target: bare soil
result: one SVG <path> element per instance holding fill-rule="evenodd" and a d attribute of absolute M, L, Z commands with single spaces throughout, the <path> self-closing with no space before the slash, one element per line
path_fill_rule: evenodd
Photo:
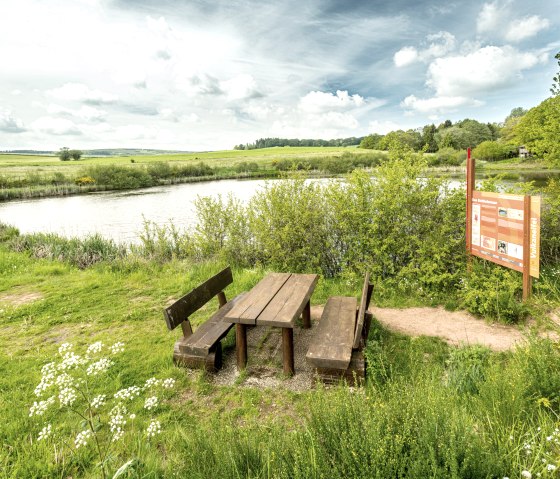
<path fill-rule="evenodd" d="M 44 298 L 40 292 L 26 291 L 19 292 L 0 293 L 0 303 L 4 303 L 10 306 L 16 307 L 33 302 Z"/>

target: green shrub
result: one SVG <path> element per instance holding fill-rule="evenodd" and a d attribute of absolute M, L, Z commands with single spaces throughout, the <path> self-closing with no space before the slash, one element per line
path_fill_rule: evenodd
<path fill-rule="evenodd" d="M 472 313 L 485 317 L 508 323 L 517 321 L 526 317 L 528 311 L 525 305 L 521 302 L 522 292 L 522 278 L 520 273 L 482 259 L 473 258 L 471 271 L 467 274 L 462 293 L 465 307 Z"/>
<path fill-rule="evenodd" d="M 112 189 L 131 189 L 151 186 L 155 184 L 154 179 L 143 168 L 127 167 L 111 165 L 97 165 L 86 168 L 82 176 L 88 176 L 94 179 L 97 184 Z"/>

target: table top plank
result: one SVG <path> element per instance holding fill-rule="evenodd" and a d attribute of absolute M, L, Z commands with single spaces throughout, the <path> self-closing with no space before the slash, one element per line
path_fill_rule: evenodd
<path fill-rule="evenodd" d="M 241 300 L 229 311 L 224 320 L 232 322 L 251 325 L 255 325 L 257 318 L 267 306 L 290 277 L 291 273 L 271 273 L 264 278 Z"/>
<path fill-rule="evenodd" d="M 353 297 L 331 297 L 327 302 L 311 343 L 306 356 L 316 367 L 345 369 L 349 365 L 351 358 L 355 324 L 356 318 L 357 300 Z"/>
<path fill-rule="evenodd" d="M 314 274 L 292 274 L 263 311 L 257 319 L 257 325 L 263 325 L 287 328 L 293 328 L 295 321 L 301 314 L 305 306 L 309 300 L 313 292 L 318 280 L 318 275 Z"/>

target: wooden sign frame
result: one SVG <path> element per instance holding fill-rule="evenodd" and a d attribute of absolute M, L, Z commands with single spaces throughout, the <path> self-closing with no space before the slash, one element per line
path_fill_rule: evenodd
<path fill-rule="evenodd" d="M 485 192 L 475 190 L 475 161 L 471 156 L 471 151 L 469 147 L 467 154 L 467 183 L 466 206 L 467 210 L 466 233 L 466 245 L 470 268 L 470 258 L 474 255 L 523 273 L 523 301 L 531 295 L 532 283 L 531 277 L 539 278 L 540 238 L 540 196 L 519 195 Z"/>

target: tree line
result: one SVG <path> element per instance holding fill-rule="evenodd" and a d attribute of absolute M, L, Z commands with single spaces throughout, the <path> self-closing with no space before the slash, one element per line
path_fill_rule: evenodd
<path fill-rule="evenodd" d="M 275 138 L 261 138 L 252 143 L 241 144 L 233 146 L 235 150 L 249 150 L 276 147 L 338 147 L 355 146 L 360 144 L 364 137 L 350 137 L 346 138 L 325 140 L 321 139 L 297 139 Z"/>

